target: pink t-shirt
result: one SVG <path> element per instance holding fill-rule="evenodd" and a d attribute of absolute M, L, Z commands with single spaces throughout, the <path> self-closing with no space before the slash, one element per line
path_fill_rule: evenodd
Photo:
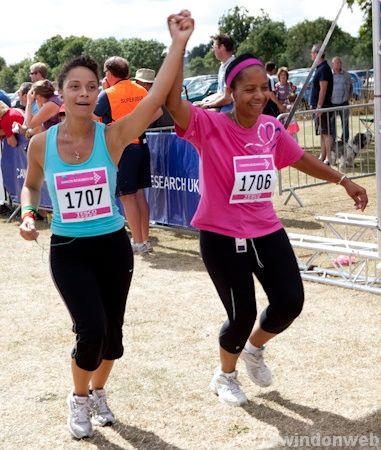
<path fill-rule="evenodd" d="M 197 228 L 237 238 L 251 238 L 267 235 L 282 228 L 282 224 L 276 214 L 271 199 L 264 200 L 269 193 L 262 194 L 262 201 L 232 203 L 232 199 L 239 197 L 239 184 L 243 178 L 236 160 L 247 162 L 251 160 L 251 166 L 258 166 L 263 163 L 273 167 L 273 176 L 277 169 L 283 168 L 292 164 L 301 158 L 304 152 L 296 142 L 285 130 L 282 124 L 271 116 L 261 114 L 253 128 L 247 129 L 239 126 L 223 113 L 214 112 L 191 106 L 191 118 L 188 129 L 185 131 L 176 126 L 177 135 L 192 143 L 201 157 L 200 172 L 201 198 L 197 209 L 192 221 L 192 225 Z M 254 168 L 252 172 L 247 174 L 246 186 L 259 179 L 264 180 L 269 172 L 254 172 L 259 169 Z"/>

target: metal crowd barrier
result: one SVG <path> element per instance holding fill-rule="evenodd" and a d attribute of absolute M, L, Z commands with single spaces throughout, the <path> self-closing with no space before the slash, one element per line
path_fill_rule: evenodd
<path fill-rule="evenodd" d="M 299 130 L 296 136 L 301 147 L 318 157 L 320 153 L 320 135 L 315 135 L 315 118 L 317 113 L 326 114 L 328 121 L 328 133 L 337 135 L 332 145 L 331 154 L 331 165 L 352 179 L 375 175 L 375 152 L 374 137 L 375 133 L 374 122 L 374 103 L 366 104 L 354 104 L 346 106 L 322 109 L 296 111 L 293 118 L 299 126 Z M 321 185 L 327 182 L 314 178 L 290 167 L 279 172 L 279 194 L 288 193 L 285 204 L 293 197 L 303 207 L 303 201 L 296 191 Z M 283 113 L 277 117 L 283 124 L 290 113 Z M 348 132 L 342 125 L 342 118 L 348 118 Z"/>

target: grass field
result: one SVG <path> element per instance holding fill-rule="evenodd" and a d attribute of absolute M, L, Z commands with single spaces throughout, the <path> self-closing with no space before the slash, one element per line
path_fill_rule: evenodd
<path fill-rule="evenodd" d="M 72 449 L 141 450 L 245 450 L 291 448 L 307 449 L 306 440 L 296 447 L 286 439 L 322 439 L 326 443 L 335 436 L 357 439 L 354 446 L 345 444 L 341 448 L 381 448 L 380 329 L 381 298 L 372 294 L 305 282 L 306 302 L 302 314 L 289 329 L 267 345 L 267 360 L 273 372 L 274 380 L 272 387 L 261 389 L 252 384 L 239 362 L 239 376 L 250 403 L 241 409 L 223 406 L 207 388 L 214 369 L 218 362 L 218 331 L 225 318 L 225 313 L 199 256 L 197 237 L 174 230 L 152 229 L 155 252 L 145 257 L 137 257 L 124 325 L 125 355 L 117 363 L 108 387 L 109 402 L 119 421 L 114 427 L 97 430 L 92 440 L 78 441 L 71 438 L 66 427 L 66 396 L 71 387 L 69 364 L 71 348 L 74 342 L 69 316 L 51 281 L 47 259 L 50 231 L 43 225 L 38 245 L 19 238 L 17 222 L 7 224 L 3 216 L 0 221 L 2 241 L 0 256 L 1 271 L 0 286 L 0 345 L 2 356 L 0 375 L 0 450 L 68 450 Z M 352 200 L 346 198 L 342 187 L 332 185 L 312 188 L 301 193 L 305 206 L 301 209 L 293 200 L 285 207 L 283 196 L 275 199 L 277 210 L 288 231 L 324 234 L 324 230 L 314 219 L 314 215 L 353 210 Z M 368 214 L 376 214 L 375 181 L 373 177 L 364 180 L 370 199 Z M 266 306 L 266 297 L 256 282 L 259 310 Z M 368 446 L 360 446 L 359 435 L 368 440 Z M 378 445 L 370 446 L 372 435 L 380 439 Z M 313 448 L 339 448 L 324 444 Z"/>

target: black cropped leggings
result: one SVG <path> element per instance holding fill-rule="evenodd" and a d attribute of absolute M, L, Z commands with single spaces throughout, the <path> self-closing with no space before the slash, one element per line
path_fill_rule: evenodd
<path fill-rule="evenodd" d="M 69 311 L 73 322 L 73 331 L 76 335 L 76 343 L 71 353 L 79 368 L 90 371 L 97 369 L 103 359 L 112 360 L 122 357 L 123 352 L 122 331 L 126 302 L 133 271 L 133 257 L 130 242 L 125 228 L 116 232 L 94 237 L 74 238 L 51 235 L 50 264 L 53 280 Z"/>
<path fill-rule="evenodd" d="M 220 344 L 222 348 L 231 353 L 237 353 L 241 352 L 251 332 L 256 319 L 257 313 L 253 273 L 260 282 L 268 298 L 269 304 L 262 313 L 260 319 L 261 328 L 265 331 L 277 334 L 285 330 L 301 312 L 304 300 L 304 290 L 297 263 L 292 247 L 285 231 L 282 229 L 266 236 L 246 240 L 247 246 L 247 251 L 243 253 L 237 253 L 234 238 L 206 231 L 200 231 L 200 244 L 202 257 L 208 272 L 216 288 L 228 315 L 228 319 L 223 325 L 220 332 Z"/>

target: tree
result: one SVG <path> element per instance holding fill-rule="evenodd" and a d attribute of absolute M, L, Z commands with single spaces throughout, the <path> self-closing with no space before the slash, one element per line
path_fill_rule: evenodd
<path fill-rule="evenodd" d="M 264 21 L 261 25 L 257 26 L 249 35 L 245 41 L 240 45 L 236 54 L 251 53 L 259 57 L 265 62 L 270 60 L 275 62 L 277 65 L 281 65 L 285 64 L 284 56 L 283 56 L 286 49 L 287 37 L 287 30 L 284 22 L 280 22 Z"/>
<path fill-rule="evenodd" d="M 4 66 L 0 71 L 0 89 L 2 89 L 6 91 L 7 92 L 13 92 L 17 89 L 17 85 L 15 77 L 15 73 L 11 67 Z"/>
<path fill-rule="evenodd" d="M 228 10 L 228 14 L 221 17 L 218 22 L 219 28 L 219 33 L 224 33 L 230 36 L 233 40 L 237 48 L 242 42 L 244 42 L 255 24 L 255 20 L 253 16 L 249 16 L 247 8 L 235 6 L 234 8 Z"/>
<path fill-rule="evenodd" d="M 96 60 L 100 66 L 101 70 L 103 70 L 103 65 L 106 59 L 112 56 L 121 56 L 122 52 L 122 48 L 119 41 L 113 37 L 107 38 L 102 38 L 94 40 L 90 40 L 86 43 L 84 48 L 84 52 Z"/>
<path fill-rule="evenodd" d="M 200 44 L 200 45 L 193 48 L 188 54 L 188 59 L 189 61 L 197 57 L 203 58 L 207 54 L 210 49 L 210 44 Z"/>
<path fill-rule="evenodd" d="M 91 39 L 83 36 L 79 37 L 73 36 L 64 39 L 64 45 L 62 49 L 59 53 L 59 58 L 60 64 L 52 69 L 52 79 L 56 79 L 61 69 L 62 65 L 68 61 L 85 53 L 86 46 L 92 41 Z"/>
<path fill-rule="evenodd" d="M 6 66 L 6 62 L 4 58 L 0 56 L 0 70 L 1 70 Z"/>
<path fill-rule="evenodd" d="M 35 54 L 34 60 L 43 62 L 48 65 L 49 69 L 53 69 L 61 64 L 60 57 L 60 53 L 65 45 L 65 41 L 61 35 L 56 35 L 49 39 L 44 42 Z"/>
<path fill-rule="evenodd" d="M 164 59 L 166 46 L 162 43 L 155 40 L 144 40 L 136 38 L 130 39 L 122 39 L 121 41 L 122 55 L 129 61 L 130 71 L 130 75 L 133 76 L 137 69 L 145 67 L 158 71 Z"/>
<path fill-rule="evenodd" d="M 284 58 L 288 63 L 289 68 L 309 67 L 312 63 L 310 55 L 310 51 L 313 44 L 318 43 L 323 41 L 331 25 L 331 21 L 323 18 L 319 18 L 314 21 L 310 21 L 306 20 L 289 29 L 287 37 L 287 44 Z M 333 33 L 326 49 L 326 55 L 327 59 L 335 55 L 340 55 L 345 62 L 346 66 L 351 65 L 353 57 L 353 48 L 357 39 L 342 31 L 340 27 L 336 27 Z"/>
<path fill-rule="evenodd" d="M 372 0 L 348 0 L 348 5 L 350 6 L 356 2 L 360 7 L 364 14 L 364 22 L 361 26 L 359 32 L 359 38 L 353 50 L 353 54 L 355 55 L 356 59 L 355 63 L 357 68 L 373 68 L 373 43 L 372 20 Z"/>

